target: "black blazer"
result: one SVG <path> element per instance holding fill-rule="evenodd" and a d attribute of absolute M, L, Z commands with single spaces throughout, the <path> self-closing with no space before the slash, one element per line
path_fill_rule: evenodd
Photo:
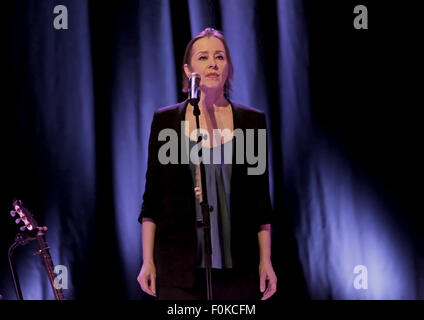
<path fill-rule="evenodd" d="M 158 151 L 163 142 L 158 140 L 158 133 L 165 128 L 172 128 L 178 133 L 179 147 L 181 143 L 181 121 L 185 121 L 185 114 L 188 100 L 181 103 L 156 110 L 151 125 L 148 154 L 148 164 L 145 189 L 141 211 L 138 222 L 142 223 L 142 218 L 151 218 L 156 224 L 154 255 L 157 274 L 157 286 L 168 286 L 191 287 L 194 280 L 193 273 L 196 262 L 196 249 L 197 245 L 194 185 L 188 164 L 172 164 L 162 165 L 158 159 Z M 257 234 L 260 225 L 271 223 L 272 213 L 269 190 L 268 164 L 263 175 L 247 175 L 248 165 L 245 158 L 244 164 L 236 164 L 235 158 L 236 152 L 233 152 L 233 159 L 231 183 L 231 202 L 230 206 L 231 224 L 231 250 L 234 269 L 241 273 L 257 272 L 259 261 L 258 241 Z M 246 137 L 245 129 L 255 129 L 266 128 L 265 114 L 261 111 L 230 101 L 233 113 L 234 129 L 240 128 Z M 237 141 L 233 138 L 233 151 Z M 257 139 L 255 139 L 255 150 L 257 150 Z"/>

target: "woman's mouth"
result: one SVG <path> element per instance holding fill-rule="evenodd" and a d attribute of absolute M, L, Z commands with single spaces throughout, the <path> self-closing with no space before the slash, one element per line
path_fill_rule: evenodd
<path fill-rule="evenodd" d="M 215 73 L 210 73 L 206 75 L 206 78 L 213 79 L 215 79 L 219 77 L 219 74 Z"/>

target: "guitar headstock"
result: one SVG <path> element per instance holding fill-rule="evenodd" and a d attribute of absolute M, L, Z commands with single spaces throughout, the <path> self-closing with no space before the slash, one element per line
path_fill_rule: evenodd
<path fill-rule="evenodd" d="M 34 230 L 39 229 L 37 221 L 34 219 L 32 213 L 26 208 L 21 200 L 15 200 L 13 203 L 13 208 L 15 209 L 10 212 L 10 213 L 12 217 L 19 216 L 15 221 L 16 225 L 23 221 L 24 225 L 20 227 L 20 230 L 23 231 L 26 229 L 30 231 Z"/>

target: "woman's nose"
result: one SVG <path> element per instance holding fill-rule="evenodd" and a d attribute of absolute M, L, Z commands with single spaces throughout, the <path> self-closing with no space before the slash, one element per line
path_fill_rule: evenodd
<path fill-rule="evenodd" d="M 209 67 L 215 69 L 217 68 L 217 64 L 215 59 L 212 59 Z"/>

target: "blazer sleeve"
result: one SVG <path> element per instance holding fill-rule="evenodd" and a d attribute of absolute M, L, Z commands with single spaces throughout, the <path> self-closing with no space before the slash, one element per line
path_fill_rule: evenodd
<path fill-rule="evenodd" d="M 257 175 L 258 182 L 257 186 L 258 200 L 257 225 L 258 231 L 261 230 L 261 225 L 268 224 L 272 224 L 273 220 L 273 213 L 271 203 L 269 185 L 268 154 L 268 136 L 266 142 L 266 167 L 265 172 L 261 175 Z M 264 129 L 268 132 L 267 130 L 265 114 L 261 112 L 260 116 L 260 120 L 259 129 Z"/>
<path fill-rule="evenodd" d="M 141 209 L 138 220 L 141 223 L 147 220 L 157 222 L 160 211 L 160 206 L 159 199 L 161 178 L 159 177 L 160 169 L 160 164 L 158 158 L 158 151 L 159 147 L 158 136 L 160 128 L 158 112 L 155 110 L 151 126 L 148 148 L 148 161 L 145 179 L 145 187 Z"/>

